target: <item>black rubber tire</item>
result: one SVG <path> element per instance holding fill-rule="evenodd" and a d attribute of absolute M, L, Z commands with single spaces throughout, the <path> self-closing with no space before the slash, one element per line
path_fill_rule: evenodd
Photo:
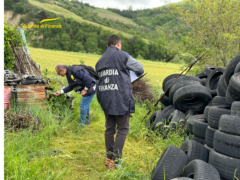
<path fill-rule="evenodd" d="M 163 90 L 165 87 L 166 82 L 170 79 L 174 78 L 174 79 L 180 74 L 172 74 L 168 76 L 163 80 L 162 87 Z"/>
<path fill-rule="evenodd" d="M 170 88 L 169 95 L 169 100 L 172 104 L 173 102 L 173 97 L 177 90 L 178 90 L 183 87 L 190 85 L 200 85 L 202 84 L 196 81 L 190 80 L 188 81 L 182 81 L 175 84 Z"/>
<path fill-rule="evenodd" d="M 166 82 L 164 92 L 166 91 L 170 84 L 171 86 L 171 87 L 178 83 L 185 81 L 196 81 L 200 83 L 201 85 L 200 81 L 201 83 L 201 79 L 197 78 L 199 77 L 193 76 L 182 76 L 180 77 L 174 81 L 174 78 L 169 80 Z"/>
<path fill-rule="evenodd" d="M 212 106 L 212 100 L 206 105 L 208 106 Z"/>
<path fill-rule="evenodd" d="M 185 81 L 195 81 L 200 83 L 201 81 L 201 79 L 195 76 L 184 76 L 180 77 L 173 82 L 172 85 L 172 86 L 178 83 Z"/>
<path fill-rule="evenodd" d="M 217 66 L 207 65 L 209 66 L 205 66 L 203 73 L 207 75 L 208 77 L 212 72 L 212 71 L 216 69 L 217 68 L 219 67 Z"/>
<path fill-rule="evenodd" d="M 164 180 L 162 179 L 169 180 L 180 176 L 181 172 L 182 172 L 187 160 L 187 157 L 185 153 L 180 149 L 174 146 L 170 145 L 165 151 L 159 160 L 154 170 L 153 169 L 151 180 Z"/>
<path fill-rule="evenodd" d="M 221 177 L 227 180 L 231 180 L 235 179 L 234 177 L 234 173 L 238 179 L 240 179 L 240 159 L 234 158 L 227 156 L 224 155 L 217 152 L 213 149 L 210 151 L 209 158 L 209 164 L 213 165 L 218 171 Z M 237 170 L 236 173 L 237 174 L 235 174 L 235 170 Z"/>
<path fill-rule="evenodd" d="M 217 129 L 218 129 L 219 121 L 220 117 L 223 115 L 229 115 L 231 114 L 231 110 L 229 109 L 221 108 L 214 106 L 213 106 L 209 109 L 208 114 L 208 123 L 210 126 L 211 127 Z"/>
<path fill-rule="evenodd" d="M 228 90 L 231 96 L 234 100 L 235 101 L 240 101 L 240 73 L 237 73 L 233 75 L 230 80 Z"/>
<path fill-rule="evenodd" d="M 151 127 L 151 124 L 155 121 L 157 113 L 158 112 L 160 111 L 155 111 L 149 118 L 146 123 L 145 126 L 146 127 L 148 127 L 150 125 Z"/>
<path fill-rule="evenodd" d="M 231 94 L 230 95 L 229 88 L 227 88 L 226 95 L 226 101 L 229 105 L 233 105 L 231 104 L 235 101 Z"/>
<path fill-rule="evenodd" d="M 175 109 L 172 105 L 171 105 L 167 107 L 162 111 L 158 113 L 154 122 L 152 123 L 151 130 L 155 130 L 159 129 L 160 130 L 161 128 L 165 123 L 164 121 L 167 120 L 170 115 Z M 155 125 L 158 125 L 161 121 L 163 124 L 163 125 L 157 126 Z"/>
<path fill-rule="evenodd" d="M 204 144 L 204 146 L 207 150 L 209 155 L 210 152 L 213 148 L 210 147 L 206 144 Z"/>
<path fill-rule="evenodd" d="M 230 105 L 226 102 L 226 97 L 216 96 L 212 99 L 212 106 L 225 107 Z"/>
<path fill-rule="evenodd" d="M 203 114 L 199 115 L 189 116 L 191 117 L 187 118 L 186 123 L 187 128 L 186 126 L 187 132 L 188 132 L 192 134 L 193 133 L 192 129 L 193 131 L 193 122 L 196 121 L 203 120 Z"/>
<path fill-rule="evenodd" d="M 218 130 L 215 132 L 213 144 L 215 151 L 219 152 L 220 153 L 231 157 L 240 159 L 240 136 L 233 135 L 222 132 Z"/>
<path fill-rule="evenodd" d="M 207 124 L 204 120 L 200 120 L 198 121 L 194 121 L 193 124 L 193 132 L 194 136 L 201 137 L 199 138 L 205 139 L 206 130 L 208 126 L 208 122 Z"/>
<path fill-rule="evenodd" d="M 208 79 L 205 78 L 203 80 L 202 78 L 200 82 L 204 87 L 206 84 L 206 80 Z"/>
<path fill-rule="evenodd" d="M 240 117 L 240 101 L 236 101 L 232 103 L 231 110 L 231 115 Z"/>
<path fill-rule="evenodd" d="M 27 78 L 28 82 L 30 80 L 40 80 L 38 81 L 44 80 L 42 78 L 30 77 Z"/>
<path fill-rule="evenodd" d="M 193 110 L 188 110 L 188 112 L 187 110 L 185 114 L 186 118 L 188 118 L 192 116 L 197 115 L 197 113 L 192 111 Z"/>
<path fill-rule="evenodd" d="M 170 179 L 173 180 L 193 180 L 191 178 L 181 177 L 177 177 L 179 178 Z"/>
<path fill-rule="evenodd" d="M 231 78 L 234 73 L 234 71 L 236 67 L 240 61 L 240 55 L 238 55 L 232 59 L 228 64 L 226 68 L 225 75 L 225 79 L 226 85 L 228 85 Z"/>
<path fill-rule="evenodd" d="M 161 108 L 160 109 L 161 111 L 165 109 L 167 107 L 161 103 Z"/>
<path fill-rule="evenodd" d="M 38 84 L 42 84 L 42 80 L 31 80 L 27 81 L 23 81 L 19 84 L 21 85 L 25 85 Z"/>
<path fill-rule="evenodd" d="M 164 96 L 163 97 L 160 101 L 164 106 L 168 106 L 172 105 L 169 99 L 169 97 L 167 97 L 166 95 Z M 161 98 L 162 96 L 164 94 L 161 94 Z"/>
<path fill-rule="evenodd" d="M 206 123 L 207 121 L 208 123 L 208 114 L 209 108 L 212 106 L 206 106 L 204 110 L 203 116 Z"/>
<path fill-rule="evenodd" d="M 205 72 L 202 72 L 196 75 L 195 76 L 201 79 L 207 79 L 208 76 L 205 74 L 203 73 Z"/>
<path fill-rule="evenodd" d="M 220 175 L 216 168 L 213 166 L 201 160 L 194 160 L 187 164 L 187 165 L 184 170 L 183 175 L 184 177 L 188 177 L 193 178 L 196 180 L 221 180 Z"/>
<path fill-rule="evenodd" d="M 190 86 L 183 87 L 176 91 L 173 98 L 173 104 L 175 108 L 182 111 L 182 112 L 186 112 L 187 110 L 191 110 L 198 113 L 202 113 L 207 104 L 211 101 L 212 97 L 212 96 L 205 86 L 197 85 L 188 85 Z"/>
<path fill-rule="evenodd" d="M 189 141 L 185 141 L 180 148 L 182 150 L 187 154 L 187 164 L 193 160 L 198 159 L 202 160 L 206 162 L 208 161 L 208 152 L 206 148 L 201 144 L 193 140 L 187 140 Z"/>
<path fill-rule="evenodd" d="M 172 78 L 168 80 L 165 84 L 163 91 L 166 92 L 169 87 L 172 87 L 170 86 L 172 82 L 173 82 L 175 78 Z M 169 93 L 170 89 L 166 94 L 166 96 L 169 96 Z"/>
<path fill-rule="evenodd" d="M 225 68 L 221 67 L 219 67 L 217 68 L 210 73 L 206 81 L 205 86 L 210 90 L 211 94 L 215 96 L 217 93 L 216 89 L 217 90 L 218 83 L 220 79 L 220 78 L 225 71 Z"/>
<path fill-rule="evenodd" d="M 208 126 L 206 131 L 205 140 L 206 144 L 211 148 L 213 148 L 214 135 L 217 129 L 212 128 L 209 126 Z"/>
<path fill-rule="evenodd" d="M 169 124 L 170 122 L 170 126 L 175 129 L 176 129 L 177 126 L 179 126 L 183 128 L 183 127 L 185 123 L 185 114 L 182 112 L 178 110 L 174 110 L 169 117 L 167 121 L 168 121 Z M 179 125 L 176 125 L 177 124 Z"/>
<path fill-rule="evenodd" d="M 201 144 L 205 144 L 205 139 L 199 137 L 193 136 L 193 139 L 191 139 Z"/>
<path fill-rule="evenodd" d="M 239 62 L 234 71 L 234 74 L 240 72 L 240 62 Z"/>
<path fill-rule="evenodd" d="M 220 78 L 218 83 L 217 90 L 217 95 L 223 97 L 225 97 L 226 93 L 226 89 L 227 89 L 225 86 L 225 72 Z"/>
<path fill-rule="evenodd" d="M 240 117 L 236 116 L 228 115 L 222 115 L 219 121 L 219 130 L 223 132 L 225 132 L 229 134 L 236 135 L 240 136 Z"/>

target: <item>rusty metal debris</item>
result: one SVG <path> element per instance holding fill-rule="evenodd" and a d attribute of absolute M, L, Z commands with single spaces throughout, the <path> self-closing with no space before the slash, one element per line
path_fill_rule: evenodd
<path fill-rule="evenodd" d="M 44 106 L 44 102 L 47 98 L 45 92 L 45 88 L 49 85 L 41 84 L 37 84 L 35 85 L 19 85 L 16 87 L 17 93 L 17 97 L 18 103 L 22 105 L 23 106 L 33 106 L 38 105 L 42 107 Z"/>

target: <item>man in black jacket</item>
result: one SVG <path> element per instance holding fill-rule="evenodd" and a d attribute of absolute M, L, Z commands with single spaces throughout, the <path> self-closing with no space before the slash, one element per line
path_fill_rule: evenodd
<path fill-rule="evenodd" d="M 85 123 L 90 123 L 89 106 L 95 94 L 96 84 L 96 80 L 90 76 L 90 74 L 81 66 L 67 66 L 61 63 L 57 65 L 55 69 L 58 74 L 58 75 L 65 76 L 65 74 L 69 84 L 70 85 L 62 90 L 58 91 L 53 95 L 59 96 L 57 95 L 67 93 L 73 90 L 75 90 L 75 91 L 83 96 L 80 103 L 80 117 L 79 121 L 80 125 L 85 125 Z"/>
<path fill-rule="evenodd" d="M 107 157 L 105 165 L 112 169 L 116 169 L 116 167 L 120 165 L 118 159 L 122 158 L 122 151 L 129 129 L 129 121 L 130 113 L 135 113 L 135 105 L 134 98 L 130 76 L 130 70 L 134 71 L 138 76 L 144 72 L 142 64 L 134 59 L 127 53 L 121 50 L 121 39 L 115 35 L 111 35 L 107 41 L 107 47 L 108 47 L 106 51 L 96 64 L 95 68 L 100 78 L 99 79 L 96 90 L 97 94 L 97 98 L 105 114 L 106 121 L 105 142 L 106 147 Z M 116 132 L 117 127 L 117 136 L 114 142 L 114 136 Z"/>

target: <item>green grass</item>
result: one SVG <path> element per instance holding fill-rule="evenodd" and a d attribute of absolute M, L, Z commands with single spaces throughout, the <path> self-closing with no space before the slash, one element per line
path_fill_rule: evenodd
<path fill-rule="evenodd" d="M 62 51 L 48 50 L 40 49 L 29 47 L 30 52 L 31 56 L 35 62 L 39 63 L 41 67 L 41 70 L 47 68 L 49 72 L 50 71 L 54 72 L 56 64 L 61 63 L 63 63 L 67 65 L 78 64 L 79 64 L 80 60 L 84 60 L 86 65 L 89 65 L 95 68 L 95 65 L 101 56 L 100 55 L 96 55 L 83 53 L 67 52 Z M 142 64 L 144 68 L 145 72 L 149 73 L 143 78 L 147 78 L 150 80 L 150 84 L 154 86 L 158 86 L 157 81 L 159 81 L 159 87 L 163 86 L 162 85 L 162 82 L 166 76 L 167 76 L 174 73 L 180 73 L 180 66 L 182 65 L 169 63 L 160 62 L 156 62 L 148 60 L 139 60 Z"/>
<path fill-rule="evenodd" d="M 38 1 L 34 0 L 29 0 L 29 4 L 30 3 L 35 6 L 54 13 L 58 15 L 61 15 L 67 18 L 72 18 L 77 21 L 81 23 L 85 22 L 86 23 L 91 24 L 98 27 L 102 27 L 105 30 L 109 30 L 111 32 L 119 34 L 120 33 L 124 35 L 125 37 L 129 38 L 133 37 L 133 35 L 126 33 L 122 31 L 117 30 L 101 25 L 97 23 L 86 20 L 85 20 L 81 17 L 70 11 L 68 11 L 68 10 L 56 5 L 51 5 L 46 3 L 42 3 Z M 148 42 L 150 41 L 146 39 L 142 39 L 146 42 Z M 127 21 L 125 18 L 125 22 Z M 121 19 L 124 20 L 124 18 Z M 104 12 L 103 10 L 102 12 Z M 115 15 L 114 17 L 116 17 Z M 130 20 L 129 21 L 130 23 Z"/>
<path fill-rule="evenodd" d="M 128 18 L 122 16 L 116 13 L 110 11 L 106 9 L 98 8 L 96 8 L 92 10 L 98 13 L 98 17 L 99 16 L 103 18 L 111 19 L 120 21 L 126 24 L 129 24 L 138 26 L 134 21 Z"/>
<path fill-rule="evenodd" d="M 170 145 L 175 145 L 179 148 L 186 138 L 177 133 L 171 133 L 167 139 L 154 135 L 146 137 L 148 130 L 144 128 L 145 123 L 141 121 L 147 112 L 146 104 L 142 105 L 136 103 L 136 112 L 130 120 L 130 130 L 126 140 L 123 152 L 123 162 L 124 170 L 110 171 L 104 166 L 105 156 L 105 143 L 104 139 L 105 123 L 105 119 L 104 114 L 95 96 L 90 106 L 91 124 L 83 128 L 78 128 L 78 122 L 80 111 L 79 103 L 82 97 L 74 92 L 72 93 L 75 98 L 74 105 L 74 112 L 68 109 L 51 111 L 51 105 L 49 110 L 35 111 L 34 114 L 38 117 L 42 127 L 39 131 L 32 132 L 31 128 L 18 133 L 5 133 L 4 146 L 4 165 L 5 179 L 13 180 L 26 179 L 31 179 L 44 180 L 48 179 L 91 180 L 99 179 L 114 180 L 119 179 L 123 180 L 142 179 L 150 179 L 152 170 L 166 148 Z M 40 49 L 30 48 L 30 52 L 33 59 L 40 64 L 42 68 L 54 69 L 48 73 L 48 77 L 53 77 L 56 75 L 54 71 L 55 64 L 61 61 L 65 63 L 71 60 L 71 63 L 77 63 L 80 58 L 85 58 L 87 64 L 95 63 L 99 56 L 76 53 L 53 51 Z M 157 67 L 158 63 L 143 60 L 142 63 L 152 65 L 152 67 Z M 159 63 L 160 65 L 170 69 L 173 65 L 168 65 L 163 63 Z M 62 119 L 56 119 L 54 115 L 61 115 Z M 61 77 L 60 80 L 66 84 L 66 79 Z M 154 72 L 149 71 L 149 75 L 153 76 Z M 159 105 L 156 109 L 160 109 Z"/>

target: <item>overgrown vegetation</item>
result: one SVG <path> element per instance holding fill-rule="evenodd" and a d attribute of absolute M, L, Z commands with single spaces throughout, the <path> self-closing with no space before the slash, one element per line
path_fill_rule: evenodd
<path fill-rule="evenodd" d="M 183 37 L 183 42 L 182 51 L 184 51 L 186 56 L 185 61 L 186 63 L 190 63 L 194 57 L 192 56 L 207 51 L 209 52 L 206 55 L 198 64 L 198 66 L 194 67 L 194 73 L 198 73 L 207 65 L 226 66 L 230 60 L 238 54 L 240 54 L 240 26 L 239 22 L 240 8 L 240 1 L 230 0 L 232 1 L 226 0 L 219 1 L 211 0 L 204 0 L 200 1 L 196 0 L 187 0 L 181 5 L 172 5 L 173 13 L 174 15 L 178 16 L 181 23 L 186 25 L 190 31 L 188 34 Z"/>
<path fill-rule="evenodd" d="M 135 96 L 139 101 L 140 103 L 146 101 L 144 100 L 152 101 L 154 97 L 153 95 L 153 91 L 152 93 L 151 90 L 149 82 L 151 80 L 144 78 L 146 79 L 140 79 L 133 87 L 133 91 Z"/>
<path fill-rule="evenodd" d="M 130 124 L 130 130 L 125 145 L 123 153 L 123 165 L 125 168 L 116 172 L 110 171 L 104 166 L 105 156 L 104 134 L 105 126 L 105 119 L 104 114 L 95 96 L 90 106 L 90 110 L 91 124 L 84 129 L 78 128 L 78 121 L 80 114 L 80 109 L 79 104 L 82 97 L 74 92 L 71 92 L 74 98 L 74 111 L 68 107 L 64 108 L 59 107 L 55 107 L 51 104 L 44 109 L 40 110 L 36 108 L 30 107 L 32 116 L 38 117 L 39 129 L 33 131 L 33 125 L 27 129 L 23 129 L 19 132 L 5 132 L 4 146 L 5 158 L 4 163 L 5 179 L 58 179 L 116 179 L 150 179 L 152 169 L 162 154 L 169 144 L 173 144 L 179 147 L 186 138 L 177 132 L 169 133 L 169 138 L 163 141 L 163 137 L 158 135 L 153 134 L 147 137 L 148 131 L 144 126 L 146 124 L 142 120 L 146 114 L 149 107 L 156 111 L 161 107 L 152 108 L 150 103 L 136 103 L 136 112 L 131 119 Z M 54 78 L 58 75 L 54 70 L 55 65 L 60 62 L 71 64 L 75 64 L 80 60 L 84 61 L 86 65 L 94 66 L 99 58 L 98 55 L 83 54 L 79 53 L 44 50 L 42 49 L 29 48 L 32 58 L 39 63 L 42 69 L 42 74 L 49 78 Z M 170 74 L 179 69 L 177 65 L 147 61 L 141 61 L 148 71 L 148 75 L 152 79 L 158 78 L 161 84 L 162 79 L 166 76 L 162 73 Z M 58 91 L 61 85 L 52 85 L 53 92 Z M 66 85 L 67 83 L 66 78 L 61 77 L 57 80 Z M 162 66 L 165 71 L 161 71 L 161 77 L 156 75 L 158 71 Z M 155 97 L 159 97 L 159 86 L 153 95 Z M 48 68 L 48 73 L 45 75 L 45 68 Z M 15 114 L 19 111 L 12 109 Z M 156 85 L 156 80 L 151 84 Z"/>
<path fill-rule="evenodd" d="M 104 114 L 95 96 L 90 107 L 91 121 L 90 125 L 83 129 L 79 128 L 77 124 L 80 112 L 79 103 L 81 99 L 80 95 L 74 93 L 75 98 L 74 105 L 74 112 L 67 108 L 61 111 L 53 111 L 52 106 L 49 106 L 41 111 L 32 109 L 31 113 L 36 116 L 41 127 L 39 130 L 33 132 L 31 127 L 20 132 L 5 132 L 4 146 L 5 166 L 5 179 L 86 179 L 130 179 L 150 179 L 151 175 L 151 171 L 165 149 L 169 144 L 173 144 L 179 147 L 186 138 L 176 132 L 169 134 L 169 138 L 163 141 L 163 137 L 153 134 L 147 137 L 148 130 L 144 128 L 144 123 L 142 119 L 147 110 L 145 104 L 140 105 L 136 103 L 136 112 L 130 122 L 130 131 L 125 145 L 123 163 L 124 169 L 117 171 L 109 171 L 104 165 L 105 156 L 104 135 Z M 60 120 L 57 116 L 61 116 Z M 157 109 L 161 108 L 158 105 Z M 53 73 L 49 75 L 52 77 Z"/>
<path fill-rule="evenodd" d="M 12 70 L 14 67 L 14 62 L 15 64 L 14 58 L 12 52 L 11 46 L 9 41 L 12 41 L 13 45 L 17 48 L 20 44 L 21 46 L 21 40 L 20 35 L 17 31 L 16 29 L 15 29 L 5 22 L 4 23 L 4 69 L 7 69 Z"/>

